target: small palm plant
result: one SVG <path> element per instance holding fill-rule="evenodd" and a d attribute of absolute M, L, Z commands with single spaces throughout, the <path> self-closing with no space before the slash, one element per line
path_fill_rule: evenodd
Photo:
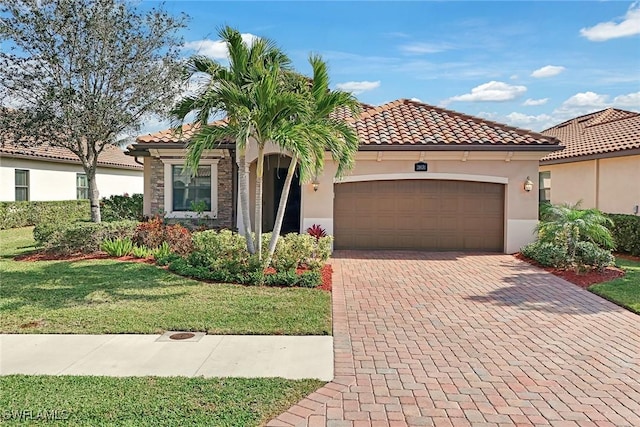
<path fill-rule="evenodd" d="M 608 227 L 614 223 L 598 209 L 579 209 L 580 203 L 573 205 L 566 204 L 558 205 L 542 205 L 541 210 L 541 220 L 536 229 L 538 233 L 538 247 L 552 246 L 565 253 L 567 265 L 575 265 L 578 270 L 586 266 L 582 264 L 596 264 L 600 267 L 610 264 L 612 259 L 610 252 L 615 246 L 614 240 Z M 594 257 L 602 260 L 597 262 L 584 262 Z"/>

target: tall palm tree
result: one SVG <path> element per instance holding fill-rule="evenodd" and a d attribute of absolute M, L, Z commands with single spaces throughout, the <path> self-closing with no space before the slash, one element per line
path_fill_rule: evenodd
<path fill-rule="evenodd" d="M 264 147 L 274 127 L 291 114 L 298 104 L 295 95 L 278 90 L 281 72 L 290 68 L 290 59 L 269 40 L 260 38 L 248 44 L 243 41 L 240 32 L 230 27 L 224 27 L 218 34 L 228 48 L 229 58 L 228 66 L 201 56 L 190 58 L 187 68 L 187 80 L 197 75 L 205 75 L 208 81 L 194 94 L 184 98 L 172 109 L 172 115 L 182 123 L 190 113 L 194 113 L 196 130 L 187 148 L 187 165 L 191 171 L 195 171 L 204 150 L 215 148 L 223 140 L 235 141 L 238 156 L 239 174 L 238 181 L 242 220 L 248 251 L 252 254 L 257 251 L 261 257 L 262 219 L 262 175 L 264 159 Z M 256 185 L 256 210 L 255 214 L 257 241 L 254 246 L 249 210 L 249 169 L 246 157 L 247 148 L 253 140 L 258 144 L 258 175 Z M 226 124 L 222 126 L 209 126 L 211 117 L 221 113 L 226 115 Z"/>
<path fill-rule="evenodd" d="M 320 56 L 312 55 L 309 60 L 313 70 L 313 79 L 311 84 L 298 85 L 297 93 L 303 94 L 307 106 L 303 113 L 294 116 L 273 134 L 273 141 L 292 154 L 291 160 L 280 199 L 268 254 L 265 265 L 269 265 L 275 250 L 281 229 L 291 184 L 297 168 L 301 182 L 308 182 L 323 171 L 325 151 L 329 151 L 337 165 L 336 177 L 340 177 L 353 166 L 358 146 L 358 139 L 354 130 L 347 122 L 331 116 L 337 109 L 349 109 L 355 115 L 360 111 L 359 101 L 351 94 L 341 91 L 330 91 L 327 66 Z"/>

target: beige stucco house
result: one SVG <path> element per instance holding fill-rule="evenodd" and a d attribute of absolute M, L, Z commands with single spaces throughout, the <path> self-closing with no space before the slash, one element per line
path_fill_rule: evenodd
<path fill-rule="evenodd" d="M 609 213 L 639 214 L 640 196 L 640 113 L 611 108 L 569 120 L 542 132 L 545 135 L 559 139 L 564 149 L 547 154 L 540 162 L 540 197 L 555 204 L 562 203 L 574 204 L 580 201 L 583 208 L 596 208 Z"/>
<path fill-rule="evenodd" d="M 0 148 L 0 201 L 48 201 L 84 199 L 88 198 L 89 190 L 86 175 L 78 157 L 68 149 L 43 145 L 24 147 L 6 141 Z M 96 174 L 96 179 L 101 198 L 115 195 L 143 193 L 143 166 L 136 163 L 132 157 L 125 155 L 121 148 L 109 145 L 99 156 Z"/>
<path fill-rule="evenodd" d="M 409 100 L 399 100 L 378 107 L 364 106 L 360 117 L 337 116 L 353 124 L 361 141 L 354 168 L 344 179 L 335 179 L 336 166 L 327 154 L 324 171 L 314 184 L 293 184 L 282 231 L 304 232 L 312 224 L 319 224 L 335 237 L 335 249 L 405 249 L 516 252 L 523 245 L 533 240 L 538 211 L 538 192 L 536 186 L 524 186 L 528 180 L 536 181 L 540 159 L 560 146 L 555 138 Z M 145 214 L 164 212 L 166 216 L 180 218 L 193 216 L 192 203 L 200 203 L 217 226 L 244 228 L 237 209 L 237 168 L 233 143 L 223 143 L 205 154 L 196 177 L 189 177 L 183 170 L 184 149 L 192 130 L 187 126 L 179 136 L 170 131 L 138 137 L 136 143 L 129 148 L 129 154 L 144 159 Z M 272 229 L 279 195 L 290 158 L 276 146 L 269 146 L 265 163 L 264 229 Z M 256 151 L 249 150 L 247 157 L 251 164 L 251 183 L 255 182 Z"/>

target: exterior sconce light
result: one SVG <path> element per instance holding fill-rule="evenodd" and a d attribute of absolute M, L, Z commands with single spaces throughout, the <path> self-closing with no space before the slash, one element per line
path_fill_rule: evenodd
<path fill-rule="evenodd" d="M 315 177 L 314 178 L 312 183 L 313 191 L 316 192 L 317 192 L 319 187 L 319 181 L 317 176 Z"/>
<path fill-rule="evenodd" d="M 529 176 L 528 175 L 524 183 L 524 189 L 526 192 L 530 192 L 533 188 L 533 182 L 531 181 Z"/>

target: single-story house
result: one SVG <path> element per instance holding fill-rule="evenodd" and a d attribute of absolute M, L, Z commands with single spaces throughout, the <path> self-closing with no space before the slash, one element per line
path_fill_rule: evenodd
<path fill-rule="evenodd" d="M 583 208 L 596 208 L 608 213 L 639 214 L 640 198 L 640 113 L 611 108 L 571 119 L 542 132 L 546 136 L 558 138 L 564 149 L 549 153 L 540 160 L 540 198 L 555 204 L 562 203 L 574 204 L 580 201 Z"/>
<path fill-rule="evenodd" d="M 24 147 L 5 142 L 0 148 L 0 201 L 45 201 L 87 199 L 89 190 L 86 175 L 77 156 L 67 149 L 42 145 L 31 147 Z M 143 168 L 141 164 L 136 163 L 134 158 L 125 155 L 119 147 L 109 146 L 99 156 L 96 178 L 101 198 L 115 195 L 143 193 Z"/>
<path fill-rule="evenodd" d="M 356 128 L 360 141 L 354 169 L 340 180 L 334 178 L 336 166 L 327 153 L 324 172 L 313 184 L 301 185 L 294 181 L 282 231 L 302 232 L 317 223 L 333 236 L 335 249 L 401 249 L 517 252 L 520 247 L 534 239 L 533 231 L 538 217 L 538 192 L 532 180 L 536 181 L 540 159 L 560 147 L 556 138 L 512 127 L 411 100 L 399 100 L 376 107 L 364 105 L 359 117 L 337 114 Z M 197 176 L 192 178 L 183 169 L 185 146 L 193 129 L 186 125 L 180 136 L 170 130 L 138 137 L 127 154 L 144 159 L 144 208 L 146 215 L 164 211 L 167 217 L 183 218 L 193 216 L 192 202 L 201 202 L 216 226 L 244 228 L 238 211 L 236 154 L 233 143 L 223 143 L 203 156 Z M 264 182 L 264 230 L 272 228 L 289 157 L 276 146 L 269 146 L 266 151 Z M 258 150 L 249 150 L 251 188 L 255 182 L 255 162 Z"/>

